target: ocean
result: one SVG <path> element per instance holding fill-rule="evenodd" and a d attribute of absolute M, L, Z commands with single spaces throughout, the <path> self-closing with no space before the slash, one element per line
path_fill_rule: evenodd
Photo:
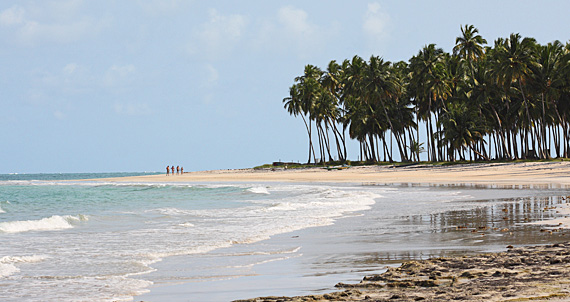
<path fill-rule="evenodd" d="M 565 239 L 563 232 L 547 236 L 536 226 L 525 223 L 556 217 L 556 213 L 549 208 L 566 202 L 567 188 L 533 187 L 492 188 L 475 186 L 381 185 L 372 184 L 206 183 L 119 183 L 76 180 L 139 175 L 146 173 L 84 173 L 80 174 L 0 174 L 0 301 L 226 301 L 269 295 L 298 295 L 333 291 L 335 282 L 356 282 L 366 274 L 381 272 L 388 266 L 412 259 L 500 250 L 508 244 L 541 244 Z"/>

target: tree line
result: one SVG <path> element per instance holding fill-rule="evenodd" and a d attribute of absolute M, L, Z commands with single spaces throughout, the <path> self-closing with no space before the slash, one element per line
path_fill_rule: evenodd
<path fill-rule="evenodd" d="M 390 62 L 373 55 L 367 61 L 357 55 L 340 63 L 331 60 L 325 70 L 313 65 L 306 65 L 303 74 L 295 78 L 288 97 L 283 99 L 284 107 L 292 116 L 301 116 L 308 135 L 308 163 L 338 160 L 344 163 L 347 159 L 347 136 L 360 142 L 360 159 L 369 162 L 386 161 L 393 162 L 397 151 L 402 162 L 419 162 L 421 153 L 426 152 L 428 161 L 484 160 L 500 159 L 505 160 L 536 158 L 542 159 L 568 157 L 570 150 L 570 44 L 557 41 L 542 45 L 532 38 L 513 34 L 506 38 L 498 38 L 491 47 L 473 25 L 461 26 L 461 35 L 457 38 L 451 54 L 433 44 L 426 45 L 408 61 Z"/>

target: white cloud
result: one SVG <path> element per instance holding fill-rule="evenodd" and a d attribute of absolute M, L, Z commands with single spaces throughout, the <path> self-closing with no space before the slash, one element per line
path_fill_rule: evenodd
<path fill-rule="evenodd" d="M 181 6 L 188 3 L 190 1 L 174 0 L 138 0 L 137 2 L 139 6 L 141 6 L 146 13 L 153 15 L 170 14 L 175 12 L 180 11 Z"/>
<path fill-rule="evenodd" d="M 32 73 L 38 89 L 42 89 L 40 92 L 44 89 L 66 93 L 75 94 L 90 90 L 95 82 L 95 78 L 89 68 L 76 63 L 69 63 L 53 71 L 41 70 L 37 70 Z"/>
<path fill-rule="evenodd" d="M 89 90 L 94 81 L 91 72 L 88 67 L 80 65 L 76 63 L 67 63 L 61 70 L 58 74 L 49 76 L 46 78 L 46 82 L 50 80 L 55 83 L 54 87 L 59 87 L 65 91 L 72 93 L 76 93 Z"/>
<path fill-rule="evenodd" d="M 279 9 L 273 19 L 268 19 L 261 22 L 257 29 L 257 40 L 253 43 L 256 48 L 279 52 L 284 51 L 296 53 L 299 56 L 305 58 L 309 56 L 318 55 L 325 47 L 327 42 L 334 34 L 336 26 L 320 26 L 312 22 L 308 13 L 301 9 L 290 6 L 284 6 Z"/>
<path fill-rule="evenodd" d="M 374 40 L 382 39 L 386 37 L 388 33 L 387 27 L 388 27 L 390 21 L 390 17 L 387 13 L 383 11 L 379 3 L 375 2 L 373 3 L 369 3 L 367 10 L 365 14 L 363 25 L 363 29 L 365 34 L 369 39 Z"/>
<path fill-rule="evenodd" d="M 130 64 L 122 66 L 114 65 L 109 68 L 109 73 L 116 75 L 123 78 L 131 74 L 135 71 L 135 66 L 131 64 Z"/>
<path fill-rule="evenodd" d="M 53 0 L 49 1 L 44 1 L 45 5 L 32 7 L 35 15 L 39 17 L 43 16 L 47 18 L 51 18 L 56 20 L 73 19 L 79 14 L 85 2 L 84 0 Z"/>
<path fill-rule="evenodd" d="M 12 7 L 7 9 L 1 12 L 0 13 L 0 25 L 6 26 L 10 26 L 17 25 L 23 23 L 24 19 L 24 9 L 18 6 L 14 6 Z"/>
<path fill-rule="evenodd" d="M 203 82 L 205 87 L 211 87 L 216 85 L 219 79 L 219 73 L 217 69 L 213 66 L 209 64 L 208 63 L 205 67 L 205 74 Z"/>
<path fill-rule="evenodd" d="M 135 65 L 130 64 L 125 65 L 114 65 L 109 68 L 106 73 L 103 80 L 104 81 L 104 85 L 109 86 L 116 86 L 129 80 L 136 71 Z"/>
<path fill-rule="evenodd" d="M 0 11 L 0 25 L 9 28 L 18 41 L 29 44 L 47 41 L 52 42 L 66 43 L 78 40 L 92 34 L 97 33 L 108 27 L 110 23 L 107 18 L 96 19 L 82 14 L 83 1 L 75 0 L 68 1 L 51 1 L 33 2 L 25 6 L 16 5 L 4 10 Z"/>
<path fill-rule="evenodd" d="M 113 65 L 106 69 L 93 68 L 92 66 L 79 64 L 74 62 L 70 62 L 53 71 L 41 70 L 37 70 L 33 72 L 33 77 L 35 81 L 35 94 L 42 97 L 38 98 L 30 96 L 31 99 L 36 99 L 40 100 L 51 93 L 62 93 L 70 95 L 75 95 L 85 93 L 89 93 L 103 89 L 116 92 L 128 89 L 133 82 L 136 75 L 136 68 L 133 64 L 117 65 Z"/>
<path fill-rule="evenodd" d="M 66 74 L 70 75 L 74 73 L 78 68 L 78 65 L 75 63 L 69 63 L 63 68 L 63 72 Z"/>
<path fill-rule="evenodd" d="M 211 9 L 209 13 L 209 20 L 200 26 L 198 30 L 194 31 L 195 41 L 197 42 L 189 46 L 189 50 L 194 53 L 198 51 L 201 51 L 208 56 L 218 56 L 232 50 L 241 39 L 247 26 L 248 21 L 247 17 L 239 14 L 225 15 L 221 15 L 216 9 Z"/>
<path fill-rule="evenodd" d="M 280 8 L 278 14 L 278 18 L 281 24 L 285 26 L 286 30 L 291 33 L 297 35 L 301 35 L 305 36 L 314 34 L 316 30 L 316 26 L 308 23 L 308 14 L 304 10 L 295 8 L 290 6 Z"/>
<path fill-rule="evenodd" d="M 72 23 L 64 24 L 45 24 L 34 21 L 26 21 L 19 31 L 21 39 L 26 42 L 33 42 L 45 40 L 55 42 L 61 42 L 65 43 L 77 40 L 81 38 L 97 25 L 91 19 L 83 19 L 82 20 L 78 20 Z"/>

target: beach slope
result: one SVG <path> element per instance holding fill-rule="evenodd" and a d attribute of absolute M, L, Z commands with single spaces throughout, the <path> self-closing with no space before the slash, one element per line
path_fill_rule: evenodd
<path fill-rule="evenodd" d="M 440 184 L 475 184 L 496 186 L 507 185 L 536 185 L 563 186 L 570 185 L 570 161 L 554 162 L 497 163 L 480 163 L 443 166 L 425 165 L 415 165 L 402 167 L 392 166 L 359 166 L 340 170 L 322 168 L 288 169 L 284 168 L 262 169 L 214 170 L 185 173 L 181 175 L 153 175 L 104 179 L 105 181 L 118 182 L 295 182 L 299 183 L 314 182 L 359 183 L 392 184 L 397 183 Z"/>

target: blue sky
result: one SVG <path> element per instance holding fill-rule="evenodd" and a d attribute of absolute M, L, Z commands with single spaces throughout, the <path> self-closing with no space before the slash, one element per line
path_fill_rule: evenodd
<path fill-rule="evenodd" d="M 570 40 L 569 1 L 481 1 L 265 1 L 100 0 L 94 1 L 71 0 L 53 1 L 3 0 L 0 4 L 0 139 L 0 173 L 69 172 L 160 171 L 167 165 L 183 165 L 186 171 L 231 168 L 244 168 L 274 161 L 307 161 L 307 140 L 302 120 L 290 117 L 281 105 L 295 77 L 301 74 L 306 63 L 325 67 L 330 60 L 341 61 L 357 54 L 367 59 L 373 54 L 391 61 L 407 60 L 426 44 L 433 43 L 450 52 L 463 24 L 473 24 L 490 43 L 513 32 L 536 38 L 541 43 Z M 356 160 L 359 147 L 354 142 L 349 148 L 349 157 Z"/>

